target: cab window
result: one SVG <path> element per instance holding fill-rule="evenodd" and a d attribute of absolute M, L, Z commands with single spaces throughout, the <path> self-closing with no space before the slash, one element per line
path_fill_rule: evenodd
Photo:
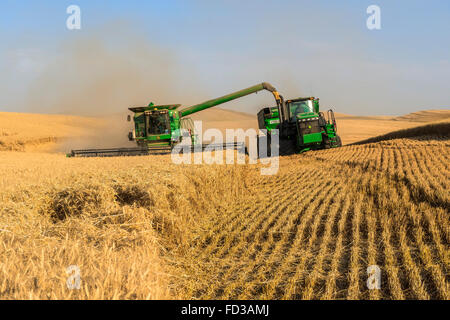
<path fill-rule="evenodd" d="M 296 117 L 296 115 L 303 113 L 314 112 L 313 104 L 313 100 L 305 100 L 307 101 L 302 101 L 292 102 L 291 101 L 289 111 L 290 109 L 290 117 L 291 119 Z"/>
<path fill-rule="evenodd" d="M 151 134 L 165 134 L 169 133 L 169 129 L 170 127 L 168 119 L 167 114 L 166 114 L 153 113 L 149 115 L 148 129 L 148 133 Z"/>

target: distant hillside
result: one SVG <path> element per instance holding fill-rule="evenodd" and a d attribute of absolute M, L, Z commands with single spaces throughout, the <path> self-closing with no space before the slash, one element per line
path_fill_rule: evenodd
<path fill-rule="evenodd" d="M 127 138 L 128 131 L 132 129 L 133 124 L 126 121 L 126 113 L 111 115 L 99 118 L 75 116 L 0 112 L 0 151 L 49 151 L 68 152 L 72 149 L 112 147 L 126 147 L 135 146 L 134 142 L 129 142 Z M 386 134 L 390 132 L 415 127 L 421 124 L 437 121 L 443 121 L 450 118 L 450 110 L 426 110 L 397 117 L 385 116 L 358 116 L 336 113 L 338 132 L 342 139 L 344 144 L 349 144 Z M 256 115 L 219 108 L 213 108 L 191 115 L 192 120 L 202 120 L 203 131 L 212 128 L 218 129 L 225 133 L 225 129 L 258 129 Z"/>
<path fill-rule="evenodd" d="M 400 130 L 391 132 L 387 134 L 382 135 L 354 143 L 352 144 L 356 145 L 379 142 L 380 141 L 405 138 L 426 137 L 435 137 L 441 139 L 450 139 L 450 121 L 443 121 L 441 122 L 432 123 L 421 126 Z"/>
<path fill-rule="evenodd" d="M 393 116 L 357 116 L 335 112 L 338 128 L 338 133 L 341 137 L 344 144 L 349 144 L 389 133 L 395 131 L 416 127 L 419 123 L 426 123 L 444 119 L 450 117 L 450 110 L 426 110 L 397 117 Z M 211 108 L 190 116 L 194 120 L 202 120 L 203 130 L 214 128 L 221 130 L 224 134 L 226 128 L 235 129 L 241 128 L 245 130 L 252 128 L 258 130 L 258 124 L 255 115 L 218 108 Z"/>
<path fill-rule="evenodd" d="M 42 147 L 46 145 L 52 144 L 64 138 L 83 135 L 87 128 L 91 129 L 99 126 L 99 121 L 92 118 L 76 116 L 64 115 L 34 114 L 26 113 L 0 112 L 0 150 L 21 151 Z"/>
<path fill-rule="evenodd" d="M 230 121 L 239 120 L 237 121 L 244 120 L 252 120 L 256 119 L 256 115 L 248 113 L 229 110 L 215 107 L 217 108 L 206 109 L 200 112 L 194 114 L 190 116 L 193 120 L 212 121 Z"/>
<path fill-rule="evenodd" d="M 431 122 L 438 121 L 450 118 L 450 110 L 426 110 L 422 111 L 411 113 L 401 116 L 394 118 L 394 120 L 399 121 L 425 122 Z"/>
<path fill-rule="evenodd" d="M 210 129 L 219 129 L 224 135 L 226 129 L 242 129 L 246 130 L 251 128 L 257 130 L 258 126 L 256 115 L 219 108 L 214 108 L 210 109 L 206 109 L 189 117 L 195 121 L 202 120 L 202 127 L 203 131 Z"/>

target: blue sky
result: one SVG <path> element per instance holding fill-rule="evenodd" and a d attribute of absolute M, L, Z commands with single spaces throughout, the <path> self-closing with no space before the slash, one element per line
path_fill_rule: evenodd
<path fill-rule="evenodd" d="M 86 108 L 74 109 L 73 105 L 65 106 L 59 101 L 64 95 L 79 104 L 106 104 L 99 110 L 116 112 L 133 104 L 154 100 L 158 103 L 194 103 L 264 81 L 271 82 L 287 97 L 318 95 L 325 107 L 334 107 L 337 111 L 362 115 L 381 114 L 401 114 L 428 108 L 450 108 L 450 1 L 379 1 L 375 0 L 317 1 L 100 1 L 92 0 L 48 1 L 3 0 L 0 4 L 0 111 L 22 111 L 86 113 Z M 270 96 L 262 94 L 224 105 L 229 108 L 254 113 L 265 104 L 271 104 Z M 82 30 L 70 31 L 65 28 L 66 8 L 72 4 L 80 5 Z M 373 3 L 381 7 L 381 30 L 366 29 L 366 8 Z M 112 66 L 106 64 L 72 62 L 74 58 L 68 48 L 75 51 L 78 45 L 84 47 L 83 59 L 90 55 L 101 63 L 105 53 Z M 97 80 L 68 91 L 74 78 L 81 79 L 91 78 Z M 131 77 L 149 88 L 147 93 L 144 88 L 134 92 L 130 82 Z M 129 73 L 124 66 L 116 70 L 119 61 L 136 69 Z M 102 93 L 100 98 L 89 94 L 94 91 Z M 105 80 L 117 77 L 112 84 Z M 84 95 L 82 100 L 71 97 Z M 139 55 L 141 45 L 146 48 Z"/>

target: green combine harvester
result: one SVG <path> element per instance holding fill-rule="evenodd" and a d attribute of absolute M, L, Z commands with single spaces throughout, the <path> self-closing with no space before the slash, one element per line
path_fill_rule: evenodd
<path fill-rule="evenodd" d="M 185 108 L 180 108 L 181 104 L 161 105 L 155 105 L 151 102 L 148 106 L 128 108 L 134 113 L 133 119 L 134 121 L 134 130 L 130 132 L 128 137 L 130 141 L 136 141 L 138 146 L 134 148 L 92 149 L 76 150 L 72 150 L 68 157 L 88 157 L 111 156 L 125 156 L 155 154 L 162 154 L 170 152 L 173 147 L 185 139 L 191 139 L 193 151 L 195 145 L 198 145 L 197 136 L 194 130 L 193 121 L 187 116 L 218 105 L 264 90 L 271 92 L 276 100 L 277 108 L 281 108 L 282 99 L 276 89 L 266 82 L 214 99 Z M 223 148 L 232 148 L 240 150 L 245 150 L 245 146 L 243 142 L 237 143 L 229 144 L 222 144 Z M 205 149 L 207 145 L 201 145 L 201 150 Z M 128 116 L 128 121 L 131 121 L 131 116 Z"/>
<path fill-rule="evenodd" d="M 265 129 L 267 133 L 262 143 L 267 143 L 267 155 L 270 156 L 271 152 L 270 147 L 273 134 L 277 134 L 279 139 L 279 155 L 286 155 L 304 152 L 310 150 L 334 148 L 343 146 L 341 139 L 337 134 L 337 126 L 333 110 L 327 110 L 327 119 L 319 109 L 319 99 L 312 97 L 298 98 L 285 101 L 281 95 L 279 104 L 278 102 L 276 107 L 268 107 L 261 110 L 258 114 L 258 124 L 260 129 Z M 273 130 L 278 128 L 278 132 Z"/>

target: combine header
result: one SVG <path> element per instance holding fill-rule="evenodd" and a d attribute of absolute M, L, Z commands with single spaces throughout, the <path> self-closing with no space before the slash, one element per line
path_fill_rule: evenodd
<path fill-rule="evenodd" d="M 188 107 L 180 109 L 181 104 L 161 105 L 155 105 L 151 102 L 148 106 L 128 108 L 134 113 L 133 119 L 134 121 L 134 130 L 128 134 L 129 141 L 136 141 L 138 147 L 134 148 L 100 149 L 73 150 L 66 156 L 73 157 L 125 156 L 144 155 L 169 153 L 175 145 L 181 142 L 185 139 L 190 139 L 192 144 L 192 151 L 194 151 L 194 146 L 198 143 L 197 135 L 194 130 L 193 121 L 187 116 L 218 105 L 264 90 L 270 91 L 273 95 L 276 101 L 278 108 L 281 108 L 281 99 L 279 94 L 273 86 L 265 82 L 215 99 Z M 223 148 L 233 148 L 245 152 L 245 146 L 243 142 L 242 143 L 222 144 Z M 208 145 L 202 145 L 202 151 Z M 131 121 L 130 114 L 127 121 Z"/>
<path fill-rule="evenodd" d="M 147 148 L 143 147 L 137 147 L 135 148 L 120 148 L 98 149 L 90 149 L 72 150 L 71 153 L 67 154 L 67 157 L 104 157 L 125 156 L 136 156 L 154 154 L 164 154 L 171 150 L 167 148 L 156 148 L 151 150 Z"/>

